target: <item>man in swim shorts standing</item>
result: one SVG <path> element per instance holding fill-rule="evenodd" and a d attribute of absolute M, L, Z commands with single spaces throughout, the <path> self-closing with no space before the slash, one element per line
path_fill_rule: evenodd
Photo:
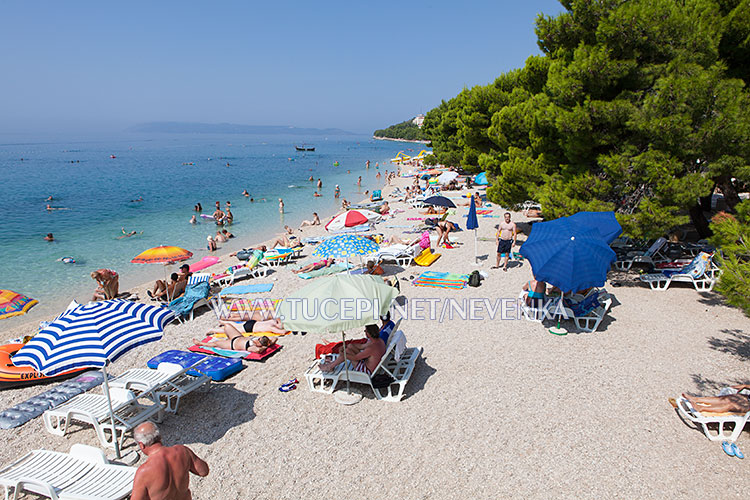
<path fill-rule="evenodd" d="M 511 221 L 511 214 L 507 211 L 504 215 L 504 221 L 499 224 L 496 234 L 497 254 L 497 262 L 495 268 L 499 268 L 501 257 L 505 257 L 503 270 L 507 271 L 508 262 L 512 248 L 516 243 L 516 224 Z"/>

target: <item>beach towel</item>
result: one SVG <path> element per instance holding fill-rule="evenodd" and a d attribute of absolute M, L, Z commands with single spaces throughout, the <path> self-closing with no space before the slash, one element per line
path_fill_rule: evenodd
<path fill-rule="evenodd" d="M 413 286 L 460 289 L 466 287 L 468 280 L 468 275 L 452 273 L 427 271 L 423 273 L 412 282 Z"/>
<path fill-rule="evenodd" d="M 169 309 L 179 316 L 183 316 L 189 314 L 192 310 L 195 303 L 200 300 L 208 297 L 210 287 L 208 282 L 201 282 L 187 287 L 183 295 L 169 303 Z"/>
<path fill-rule="evenodd" d="M 425 217 L 410 217 L 406 219 L 409 221 L 417 221 L 424 220 L 427 218 Z"/>
<path fill-rule="evenodd" d="M 238 295 L 252 293 L 262 293 L 269 292 L 273 289 L 274 283 L 268 283 L 266 284 L 235 285 L 222 289 L 219 293 L 220 296 L 230 295 L 231 294 Z"/>
<path fill-rule="evenodd" d="M 233 359 L 242 359 L 256 361 L 261 361 L 270 356 L 281 349 L 282 346 L 278 344 L 273 344 L 265 349 L 262 353 L 249 353 L 245 351 L 235 351 L 203 346 L 194 345 L 187 348 L 192 352 L 212 355 L 216 355 Z M 204 342 L 210 341 L 213 338 L 209 336 L 204 339 Z"/>
<path fill-rule="evenodd" d="M 315 359 L 319 359 L 323 355 L 332 354 L 338 351 L 342 347 L 342 342 L 333 342 L 325 344 L 316 344 L 315 349 Z M 359 344 L 368 342 L 366 338 L 350 340 L 346 340 L 346 345 L 353 344 Z"/>

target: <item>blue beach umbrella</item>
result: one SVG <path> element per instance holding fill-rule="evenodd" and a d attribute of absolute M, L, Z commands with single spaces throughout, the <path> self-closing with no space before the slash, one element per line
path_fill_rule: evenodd
<path fill-rule="evenodd" d="M 108 402 L 113 428 L 113 439 L 117 456 L 120 459 L 120 451 L 114 430 L 115 426 L 106 374 L 107 365 L 135 347 L 162 339 L 164 325 L 174 319 L 174 314 L 170 309 L 122 300 L 109 300 L 70 307 L 33 337 L 12 359 L 15 366 L 29 366 L 46 375 L 52 375 L 76 368 L 93 367 L 102 369 L 104 376 L 104 391 Z"/>
<path fill-rule="evenodd" d="M 608 245 L 622 234 L 622 228 L 615 216 L 614 212 L 609 211 L 607 212 L 579 212 L 567 218 L 576 222 L 576 224 L 582 227 L 592 228 L 596 230 Z"/>
<path fill-rule="evenodd" d="M 535 279 L 553 284 L 566 293 L 597 286 L 604 286 L 609 268 L 616 257 L 614 252 L 596 229 L 582 226 L 569 217 L 534 224 L 530 235 L 519 251 L 531 264 Z"/>
<path fill-rule="evenodd" d="M 488 182 L 486 176 L 486 172 L 482 172 L 482 173 L 476 175 L 474 181 L 475 184 L 480 185 L 488 185 Z"/>
<path fill-rule="evenodd" d="M 474 229 L 475 251 L 475 264 L 477 257 L 477 228 L 479 227 L 478 222 L 476 211 L 475 201 L 473 196 L 471 196 L 469 212 L 467 217 L 467 221 L 466 225 L 467 229 Z"/>

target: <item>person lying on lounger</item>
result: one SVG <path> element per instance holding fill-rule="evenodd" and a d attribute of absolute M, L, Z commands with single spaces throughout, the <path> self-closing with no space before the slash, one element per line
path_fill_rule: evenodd
<path fill-rule="evenodd" d="M 288 331 L 283 327 L 281 321 L 277 318 L 262 320 L 256 320 L 252 319 L 245 321 L 243 325 L 239 326 L 233 322 L 225 320 L 218 320 L 221 326 L 209 330 L 208 335 L 224 333 L 230 340 L 235 337 L 242 337 L 243 332 L 240 328 L 244 329 L 244 333 L 262 333 L 266 332 L 280 334 L 284 334 Z"/>
<path fill-rule="evenodd" d="M 208 342 L 205 342 L 194 339 L 193 340 L 196 345 L 236 351 L 244 351 L 258 353 L 262 353 L 269 347 L 275 344 L 276 340 L 272 340 L 265 336 L 256 339 L 243 337 L 239 333 L 238 335 L 227 339 L 214 339 Z"/>
<path fill-rule="evenodd" d="M 696 410 L 705 413 L 745 413 L 750 411 L 750 397 L 739 393 L 721 396 L 709 397 L 697 397 L 688 395 L 684 393 L 681 395 L 690 402 Z M 737 385 L 731 387 L 739 391 L 746 390 L 750 390 L 750 385 Z"/>
<path fill-rule="evenodd" d="M 330 258 L 312 263 L 304 266 L 296 270 L 291 271 L 296 274 L 304 272 L 308 272 L 320 269 L 329 267 L 333 264 L 334 260 L 333 258 Z"/>

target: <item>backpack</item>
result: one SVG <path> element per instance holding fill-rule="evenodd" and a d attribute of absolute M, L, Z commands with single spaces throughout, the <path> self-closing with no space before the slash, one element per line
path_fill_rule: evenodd
<path fill-rule="evenodd" d="M 472 287 L 476 287 L 480 286 L 481 278 L 479 271 L 474 270 L 469 276 L 468 283 L 468 285 Z"/>

